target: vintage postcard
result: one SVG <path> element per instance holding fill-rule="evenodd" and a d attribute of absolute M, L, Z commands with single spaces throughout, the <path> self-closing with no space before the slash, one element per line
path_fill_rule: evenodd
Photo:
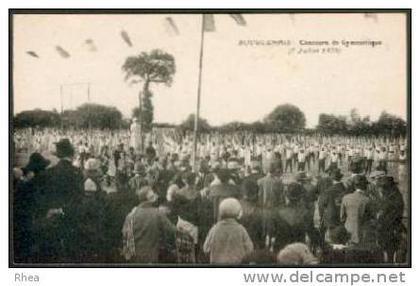
<path fill-rule="evenodd" d="M 274 267 L 295 266 L 318 267 L 407 267 L 411 265 L 411 157 L 410 118 L 411 14 L 408 10 L 34 10 L 11 10 L 10 155 L 10 267 L 94 266 L 219 267 Z"/>

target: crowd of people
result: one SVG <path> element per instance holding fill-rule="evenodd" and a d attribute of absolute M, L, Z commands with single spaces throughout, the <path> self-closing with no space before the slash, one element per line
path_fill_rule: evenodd
<path fill-rule="evenodd" d="M 13 204 L 13 253 L 15 263 L 176 263 L 199 264 L 281 264 L 285 265 L 328 264 L 407 263 L 407 246 L 406 203 L 398 183 L 407 181 L 407 145 L 404 139 L 367 138 L 331 136 L 268 134 L 204 134 L 199 139 L 195 160 L 193 160 L 193 141 L 190 134 L 178 134 L 172 130 L 155 131 L 146 137 L 146 146 L 140 150 L 133 146 L 129 131 L 22 129 L 14 133 Z M 28 162 L 23 163 L 24 154 L 30 154 Z"/>

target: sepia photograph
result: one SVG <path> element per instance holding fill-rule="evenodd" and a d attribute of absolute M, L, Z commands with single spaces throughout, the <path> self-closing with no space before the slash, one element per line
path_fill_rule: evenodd
<path fill-rule="evenodd" d="M 381 9 L 228 10 L 44 9 L 9 9 L 9 127 L 9 267 L 407 267 L 411 265 L 411 10 Z"/>

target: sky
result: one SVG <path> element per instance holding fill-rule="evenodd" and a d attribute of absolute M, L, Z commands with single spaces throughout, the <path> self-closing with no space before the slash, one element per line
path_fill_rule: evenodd
<path fill-rule="evenodd" d="M 405 16 L 401 14 L 379 14 L 367 16 L 362 14 L 244 14 L 247 26 L 239 26 L 229 15 L 217 14 L 215 18 L 216 32 L 205 32 L 204 38 L 201 115 L 214 125 L 235 121 L 253 122 L 261 119 L 278 105 L 288 103 L 296 105 L 305 113 L 308 127 L 316 126 L 320 112 L 347 116 L 352 108 L 357 108 L 362 116 L 369 115 L 374 121 L 383 110 L 402 117 L 406 118 L 406 45 Z M 201 16 L 180 14 L 168 15 L 127 14 L 123 15 L 14 15 L 13 44 L 13 73 L 14 113 L 35 108 L 60 110 L 62 102 L 64 109 L 73 108 L 87 101 L 87 85 L 67 85 L 77 83 L 90 82 L 90 102 L 99 103 L 116 107 L 127 117 L 131 117 L 131 110 L 138 105 L 138 95 L 141 85 L 131 85 L 125 81 L 121 67 L 127 57 L 159 48 L 175 56 L 176 68 L 173 82 L 170 87 L 155 84 L 151 85 L 156 122 L 179 123 L 195 110 L 197 94 L 201 26 Z M 368 46 L 342 47 L 340 53 L 321 54 L 317 53 L 296 54 L 296 50 L 306 46 L 298 45 L 302 41 L 359 41 L 368 40 L 381 41 L 382 44 L 373 48 Z M 292 46 L 250 46 L 238 45 L 241 40 L 277 40 L 290 41 Z M 170 29 L 165 21 L 166 16 L 171 16 L 180 31 L 178 36 Z M 121 30 L 127 31 L 134 45 L 130 48 L 120 37 Z M 62 58 L 55 49 L 58 44 L 72 55 L 68 58 Z M 91 52 L 85 41 L 92 38 L 97 50 Z M 35 51 L 40 58 L 29 57 L 26 51 Z M 63 83 L 62 100 L 60 96 L 60 87 Z"/>

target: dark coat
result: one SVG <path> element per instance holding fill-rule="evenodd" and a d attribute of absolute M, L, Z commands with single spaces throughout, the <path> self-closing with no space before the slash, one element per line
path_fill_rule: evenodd
<path fill-rule="evenodd" d="M 204 188 L 209 187 L 211 183 L 214 179 L 214 175 L 211 173 L 199 173 L 198 176 L 197 183 L 196 181 L 196 186 L 197 190 L 201 190 Z"/>
<path fill-rule="evenodd" d="M 232 197 L 233 198 L 240 199 L 240 192 L 239 188 L 235 185 L 233 185 L 228 183 L 226 184 L 222 184 L 211 186 L 209 190 L 209 197 L 213 204 L 213 224 L 215 224 L 218 220 L 218 213 L 219 205 L 222 200 L 226 198 Z"/>
<path fill-rule="evenodd" d="M 198 192 L 194 191 L 196 190 L 186 189 L 189 187 L 185 187 L 174 194 L 173 199 L 171 203 L 171 213 L 176 217 L 180 217 L 185 220 L 199 227 L 199 217 L 201 201 L 201 198 Z"/>
<path fill-rule="evenodd" d="M 71 262 L 75 260 L 78 255 L 77 234 L 77 224 L 76 207 L 79 203 L 83 192 L 83 176 L 80 170 L 74 167 L 70 161 L 64 160 L 60 160 L 55 166 L 47 170 L 37 181 L 36 187 L 39 200 L 38 225 L 39 226 L 38 233 L 39 234 L 38 241 L 40 242 L 39 253 L 39 258 L 40 262 Z M 52 209 L 61 209 L 63 213 L 47 218 L 47 212 Z"/>
<path fill-rule="evenodd" d="M 101 190 L 94 192 L 84 192 L 77 207 L 77 209 L 75 213 L 77 217 L 77 242 L 79 249 L 78 253 L 79 261 L 84 263 L 89 262 L 104 262 L 104 255 L 108 249 L 106 243 L 106 235 L 105 228 L 106 212 L 105 203 L 106 193 Z"/>
<path fill-rule="evenodd" d="M 387 248 L 397 248 L 401 240 L 401 234 L 403 230 L 402 218 L 403 216 L 404 204 L 403 199 L 401 194 L 396 187 L 390 194 L 385 197 L 382 201 L 380 212 L 378 218 L 378 233 L 379 243 L 382 247 Z"/>
<path fill-rule="evenodd" d="M 38 200 L 35 185 L 36 187 L 39 176 L 37 174 L 35 177 L 29 180 L 22 180 L 16 183 L 15 190 L 16 190 L 13 194 L 13 232 L 14 254 L 14 261 L 19 263 L 32 262 L 33 256 L 32 258 L 36 233 L 36 225 L 33 224 L 38 211 Z"/>
<path fill-rule="evenodd" d="M 158 179 L 155 185 L 154 189 L 157 194 L 159 197 L 159 203 L 164 203 L 166 200 L 166 193 L 170 184 L 171 180 L 172 180 L 176 173 L 175 171 L 165 169 L 159 171 Z"/>
<path fill-rule="evenodd" d="M 241 200 L 241 204 L 243 211 L 243 215 L 239 221 L 247 230 L 256 250 L 260 250 L 264 249 L 265 245 L 264 228 L 264 220 L 262 211 L 258 207 L 246 200 Z"/>
<path fill-rule="evenodd" d="M 343 196 L 346 194 L 346 189 L 342 183 L 334 184 L 324 192 L 320 195 L 318 204 L 319 208 L 319 213 L 321 220 L 321 226 L 328 228 L 338 226 L 340 223 L 340 209 Z"/>
<path fill-rule="evenodd" d="M 252 173 L 244 178 L 241 185 L 241 190 L 242 196 L 247 197 L 252 201 L 257 200 L 258 196 L 258 180 L 262 178 L 264 174 L 260 173 Z"/>
<path fill-rule="evenodd" d="M 122 230 L 125 219 L 127 215 L 138 203 L 138 199 L 134 192 L 126 190 L 127 191 L 119 191 L 108 194 L 106 198 L 106 218 L 105 223 L 106 239 L 106 243 L 110 257 L 108 258 L 112 260 L 118 262 L 120 249 L 122 246 Z"/>
<path fill-rule="evenodd" d="M 39 189 L 39 193 L 41 197 L 41 203 L 44 211 L 48 212 L 48 209 L 57 208 L 66 208 L 71 207 L 71 204 L 80 197 L 83 192 L 83 175 L 79 168 L 74 167 L 70 161 L 64 160 L 60 160 L 54 167 L 47 169 L 42 178 L 37 181 L 38 183 L 36 187 Z"/>
<path fill-rule="evenodd" d="M 307 218 L 307 210 L 302 206 L 304 205 L 296 204 L 298 205 L 288 206 L 280 209 L 276 214 L 273 219 L 274 224 L 273 228 L 274 232 L 274 236 L 276 239 L 274 246 L 274 250 L 277 252 L 287 245 L 294 242 L 300 242 L 305 243 L 305 237 L 311 230 L 311 222 Z"/>

